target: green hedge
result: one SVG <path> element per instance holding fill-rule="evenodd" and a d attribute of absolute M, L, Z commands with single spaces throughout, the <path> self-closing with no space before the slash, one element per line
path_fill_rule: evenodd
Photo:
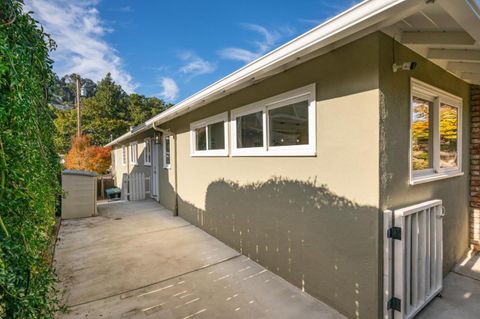
<path fill-rule="evenodd" d="M 55 218 L 55 206 L 60 190 L 57 178 L 60 168 L 58 157 L 54 150 L 53 140 L 54 126 L 47 102 L 47 89 L 53 78 L 49 53 L 54 44 L 35 20 L 28 14 L 24 13 L 20 3 L 12 0 L 0 0 L 0 7 L 0 252 L 0 318 L 52 318 L 58 307 L 57 295 L 54 288 L 55 278 L 48 254 L 48 248 L 52 241 Z"/>

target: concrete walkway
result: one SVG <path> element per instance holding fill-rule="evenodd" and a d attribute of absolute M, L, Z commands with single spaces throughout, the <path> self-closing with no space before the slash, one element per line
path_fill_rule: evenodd
<path fill-rule="evenodd" d="M 336 311 L 310 296 L 264 268 L 230 248 L 213 237 L 178 217 L 172 217 L 172 213 L 153 201 L 117 202 L 99 205 L 99 217 L 62 221 L 55 257 L 55 264 L 64 294 L 64 301 L 69 307 L 69 312 L 59 318 L 264 318 L 345 318 Z"/>
<path fill-rule="evenodd" d="M 467 319 L 476 319 L 480 318 L 480 255 L 476 255 L 467 257 L 459 263 L 453 271 L 446 276 L 443 283 L 444 287 L 440 298 L 435 298 L 415 319 L 452 319 L 456 318 Z"/>

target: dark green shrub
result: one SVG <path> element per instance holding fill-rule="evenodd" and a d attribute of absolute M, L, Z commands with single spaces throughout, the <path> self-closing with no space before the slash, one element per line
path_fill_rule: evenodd
<path fill-rule="evenodd" d="M 54 289 L 55 279 L 47 249 L 52 242 L 56 200 L 60 190 L 57 178 L 60 168 L 57 154 L 54 149 L 53 141 L 54 127 L 47 103 L 47 89 L 53 78 L 49 53 L 54 44 L 30 14 L 24 13 L 20 3 L 12 0 L 0 0 L 0 318 L 52 318 L 58 307 L 58 300 Z"/>

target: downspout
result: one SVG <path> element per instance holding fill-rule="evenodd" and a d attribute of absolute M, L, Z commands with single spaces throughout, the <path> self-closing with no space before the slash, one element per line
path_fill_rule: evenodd
<path fill-rule="evenodd" d="M 178 216 L 178 192 L 177 187 L 178 183 L 177 172 L 177 134 L 173 134 L 174 146 L 174 170 L 175 168 L 174 174 L 175 194 L 175 201 L 174 216 Z"/>
<path fill-rule="evenodd" d="M 156 126 L 154 120 L 152 123 L 152 128 L 156 131 L 166 135 L 173 135 L 174 149 L 174 185 L 175 201 L 173 214 L 174 216 L 178 216 L 178 201 L 177 180 L 178 182 L 177 175 L 177 135 L 168 130 L 162 129 Z M 172 155 L 172 152 L 170 152 L 170 155 Z"/>

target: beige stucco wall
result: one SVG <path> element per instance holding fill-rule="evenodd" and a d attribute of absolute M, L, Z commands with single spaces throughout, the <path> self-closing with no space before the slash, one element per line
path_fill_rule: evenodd
<path fill-rule="evenodd" d="M 380 309 L 379 238 L 379 102 L 378 79 L 378 35 L 374 34 L 293 68 L 163 125 L 177 134 L 178 211 L 180 216 L 192 222 L 309 293 L 339 310 L 350 317 L 377 318 Z M 303 86 L 316 83 L 317 117 L 317 156 L 307 157 L 190 157 L 189 126 L 192 122 Z M 173 185 L 173 166 L 167 179 L 161 182 Z"/>
<path fill-rule="evenodd" d="M 444 220 L 444 272 L 448 273 L 468 248 L 468 214 L 469 192 L 468 184 L 469 174 L 470 116 L 469 85 L 400 44 L 396 45 L 396 62 L 417 61 L 416 69 L 408 72 L 404 71 L 392 73 L 392 39 L 386 35 L 381 34 L 380 71 L 380 88 L 382 96 L 381 110 L 382 114 L 381 131 L 382 139 L 380 152 L 381 160 L 381 209 L 392 209 L 399 208 L 431 199 L 442 199 L 447 214 Z M 409 153 L 410 143 L 409 139 L 410 113 L 410 77 L 415 78 L 450 93 L 463 98 L 463 150 L 462 158 L 464 175 L 418 185 L 409 185 Z"/>
<path fill-rule="evenodd" d="M 378 193 L 379 183 L 377 176 L 379 172 L 378 152 L 372 152 L 378 149 L 378 123 L 379 119 L 378 106 L 378 89 L 367 91 L 317 102 L 317 156 L 291 157 L 190 157 L 190 133 L 184 131 L 177 135 L 178 142 L 178 164 L 179 196 L 185 199 L 200 209 L 205 209 L 205 201 L 206 193 L 198 190 L 206 190 L 211 182 L 221 179 L 227 179 L 237 182 L 242 185 L 266 181 L 273 177 L 282 177 L 304 181 L 310 181 L 318 185 L 326 184 L 333 193 L 347 198 L 360 205 L 377 206 L 379 199 Z"/>

